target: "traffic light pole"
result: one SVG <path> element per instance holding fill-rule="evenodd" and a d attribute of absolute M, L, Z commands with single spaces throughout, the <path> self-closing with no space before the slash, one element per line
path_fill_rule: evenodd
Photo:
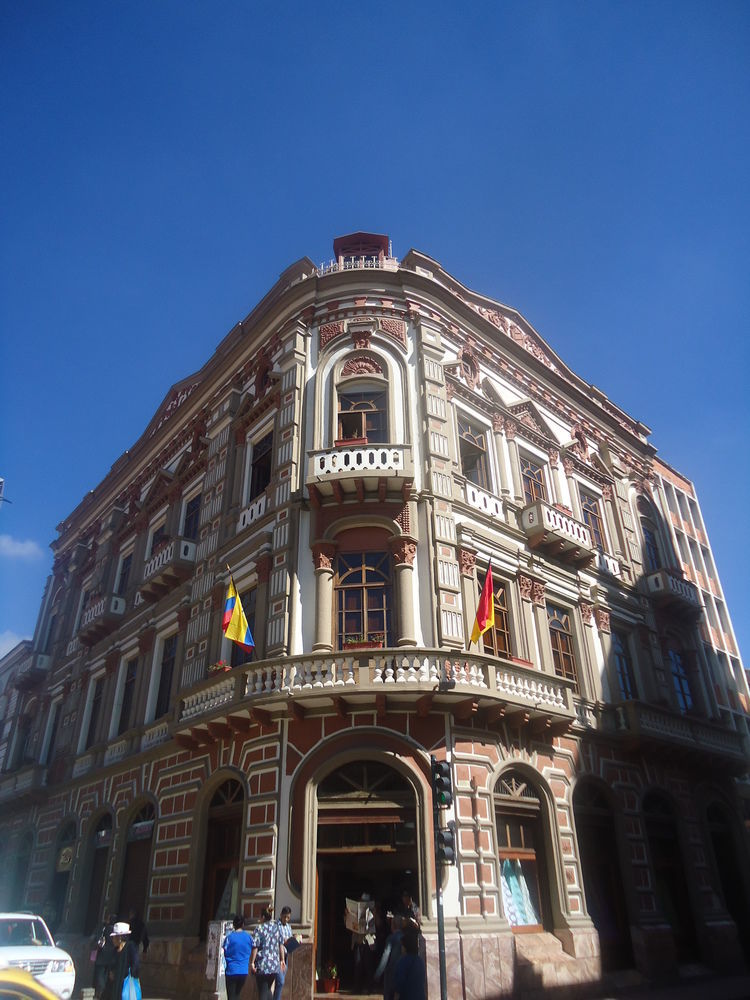
<path fill-rule="evenodd" d="M 433 788 L 433 820 L 434 842 L 436 889 L 438 930 L 439 967 L 440 971 L 440 994 L 441 1000 L 447 1000 L 447 980 L 445 946 L 444 916 L 442 894 L 442 869 L 439 856 L 439 811 L 436 794 Z M 436 758 L 432 757 L 433 763 Z"/>

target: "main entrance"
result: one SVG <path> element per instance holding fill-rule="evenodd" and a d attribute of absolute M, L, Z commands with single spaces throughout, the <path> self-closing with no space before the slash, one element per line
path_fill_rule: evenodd
<path fill-rule="evenodd" d="M 349 762 L 330 774 L 318 787 L 316 930 L 316 968 L 322 972 L 334 965 L 341 992 L 366 991 L 390 929 L 387 914 L 398 910 L 403 889 L 409 889 L 416 901 L 422 904 L 417 835 L 416 795 L 413 788 L 401 774 L 387 765 L 376 761 Z M 370 898 L 369 906 L 374 916 L 375 945 L 365 956 L 366 961 L 355 964 L 351 933 L 345 924 L 346 900 L 361 900 L 364 893 Z"/>

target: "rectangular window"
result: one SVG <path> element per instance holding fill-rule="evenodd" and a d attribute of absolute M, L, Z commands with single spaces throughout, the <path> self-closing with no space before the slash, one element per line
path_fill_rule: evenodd
<path fill-rule="evenodd" d="M 661 568 L 661 560 L 655 534 L 651 528 L 642 523 L 645 548 L 646 566 L 649 572 L 654 572 Z"/>
<path fill-rule="evenodd" d="M 461 470 L 466 479 L 483 489 L 490 489 L 488 466 L 486 436 L 484 429 L 474 424 L 465 417 L 459 413 L 458 419 L 459 448 L 461 463 Z"/>
<path fill-rule="evenodd" d="M 56 635 L 57 614 L 54 614 L 50 617 L 46 636 L 42 651 L 43 654 L 49 654 L 51 651 Z"/>
<path fill-rule="evenodd" d="M 262 493 L 270 483 L 272 467 L 273 430 L 252 445 L 252 452 L 250 466 L 248 502 L 252 501 Z"/>
<path fill-rule="evenodd" d="M 118 728 L 118 735 L 121 735 L 131 727 L 132 723 L 132 714 L 137 673 L 137 658 L 134 658 L 127 662 L 125 669 L 125 675 L 123 685 L 123 692 L 119 723 Z"/>
<path fill-rule="evenodd" d="M 355 392 L 340 392 L 338 399 L 338 441 L 366 439 L 368 443 L 388 443 L 387 416 L 387 399 L 385 391 L 378 389 L 368 389 Z"/>
<path fill-rule="evenodd" d="M 257 590 L 253 588 L 239 595 L 251 634 L 255 637 L 256 614 L 256 602 Z M 235 667 L 250 661 L 254 658 L 254 650 L 249 651 L 244 650 L 236 642 L 231 642 L 230 665 Z"/>
<path fill-rule="evenodd" d="M 548 603 L 547 608 L 549 631 L 552 648 L 554 670 L 557 676 L 573 681 L 575 685 L 575 690 L 578 690 L 577 668 L 575 660 L 570 613 L 564 609 Z"/>
<path fill-rule="evenodd" d="M 84 748 L 88 751 L 95 742 L 97 737 L 99 721 L 101 713 L 104 689 L 104 677 L 100 677 L 95 680 L 91 704 L 91 710 L 89 720 L 87 735 Z"/>
<path fill-rule="evenodd" d="M 147 558 L 151 558 L 168 538 L 166 531 L 166 522 L 161 522 L 154 530 L 151 537 L 151 542 Z"/>
<path fill-rule="evenodd" d="M 59 731 L 61 717 L 62 699 L 56 701 L 52 707 L 52 715 L 49 730 L 49 738 L 44 758 L 40 763 L 47 764 L 53 759 L 55 752 Z"/>
<path fill-rule="evenodd" d="M 177 642 L 177 633 L 164 640 L 158 691 L 154 718 L 159 718 L 168 713 L 170 706 L 172 683 L 176 658 Z"/>
<path fill-rule="evenodd" d="M 668 656 L 673 684 L 679 709 L 684 714 L 691 710 L 694 706 L 684 655 L 678 650 L 671 648 L 668 651 Z"/>
<path fill-rule="evenodd" d="M 592 540 L 595 547 L 600 551 L 605 551 L 605 536 L 603 522 L 598 498 L 580 489 L 580 499 L 583 517 L 584 522 L 588 527 L 592 535 Z"/>
<path fill-rule="evenodd" d="M 548 498 L 543 466 L 522 455 L 520 461 L 522 481 L 525 500 L 527 505 L 540 501 L 547 502 Z"/>
<path fill-rule="evenodd" d="M 182 534 L 183 538 L 193 541 L 197 540 L 199 531 L 200 508 L 201 506 L 202 494 L 198 494 L 187 501 L 185 508 L 184 522 Z"/>
<path fill-rule="evenodd" d="M 628 639 L 624 633 L 613 630 L 611 635 L 613 652 L 617 676 L 620 697 L 624 700 L 637 699 L 637 691 L 630 659 Z"/>
<path fill-rule="evenodd" d="M 119 596 L 124 596 L 127 590 L 132 563 L 133 554 L 131 552 L 122 557 L 116 588 L 116 594 Z"/>
<path fill-rule="evenodd" d="M 493 579 L 494 626 L 482 635 L 483 649 L 486 654 L 507 658 L 512 655 L 511 647 L 506 585 Z M 482 589 L 480 585 L 479 590 L 480 594 Z M 482 583 L 484 578 L 482 573 Z"/>

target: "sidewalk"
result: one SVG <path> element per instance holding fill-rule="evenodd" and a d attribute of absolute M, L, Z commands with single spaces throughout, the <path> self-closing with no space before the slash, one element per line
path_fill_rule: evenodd
<path fill-rule="evenodd" d="M 603 1000 L 658 1000 L 750 1000 L 750 974 L 735 975 L 726 977 L 710 975 L 695 975 L 683 977 L 680 981 L 662 985 L 647 984 L 608 991 L 601 994 Z"/>

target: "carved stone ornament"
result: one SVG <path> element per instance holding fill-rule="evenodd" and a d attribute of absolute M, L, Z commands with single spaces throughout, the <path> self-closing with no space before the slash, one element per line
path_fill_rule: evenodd
<path fill-rule="evenodd" d="M 458 558 L 461 576 L 474 577 L 475 573 L 476 559 L 476 552 L 470 549 L 459 548 L 458 553 Z"/>
<path fill-rule="evenodd" d="M 480 376 L 479 365 L 473 351 L 468 347 L 463 347 L 459 353 L 459 357 L 461 366 L 461 373 L 468 386 L 475 391 L 479 384 Z"/>
<path fill-rule="evenodd" d="M 393 318 L 383 318 L 379 324 L 380 328 L 386 333 L 395 339 L 406 348 L 406 325 L 403 321 Z"/>
<path fill-rule="evenodd" d="M 575 442 L 572 446 L 573 450 L 584 460 L 587 460 L 589 451 L 587 439 L 581 424 L 576 424 L 572 429 L 572 435 Z"/>
<path fill-rule="evenodd" d="M 602 492 L 602 496 L 605 501 L 613 501 L 613 490 L 611 484 L 603 484 L 601 488 Z"/>
<path fill-rule="evenodd" d="M 560 460 L 560 453 L 557 449 L 551 448 L 549 451 L 549 459 L 550 465 L 554 467 L 558 465 Z"/>
<path fill-rule="evenodd" d="M 446 381 L 445 389 L 446 393 L 446 397 L 448 400 L 452 400 L 454 396 L 455 392 L 455 388 L 452 383 Z"/>
<path fill-rule="evenodd" d="M 580 600 L 579 603 L 579 607 L 584 624 L 592 625 L 593 605 L 590 601 Z"/>
<path fill-rule="evenodd" d="M 368 328 L 355 328 L 351 330 L 353 346 L 359 350 L 369 349 L 371 341 L 371 330 Z"/>
<path fill-rule="evenodd" d="M 533 580 L 532 583 L 532 603 L 538 606 L 545 606 L 545 589 L 546 585 L 543 581 Z"/>
<path fill-rule="evenodd" d="M 337 337 L 344 334 L 345 330 L 345 325 L 343 321 L 337 321 L 328 323 L 321 324 L 319 328 L 319 346 L 321 350 L 327 346 L 327 344 Z"/>
<path fill-rule="evenodd" d="M 384 372 L 381 364 L 375 359 L 369 356 L 358 356 L 347 359 L 342 369 L 341 374 L 342 377 L 349 377 L 372 374 L 383 376 Z"/>
<path fill-rule="evenodd" d="M 523 599 L 530 602 L 532 599 L 533 579 L 525 574 L 519 573 L 517 577 L 518 581 L 520 594 Z"/>
<path fill-rule="evenodd" d="M 336 549 L 335 545 L 331 543 L 318 543 L 313 546 L 313 558 L 315 569 L 332 570 Z"/>
<path fill-rule="evenodd" d="M 417 550 L 417 546 L 414 540 L 402 537 L 399 537 L 392 542 L 391 549 L 394 562 L 397 565 L 413 565 Z"/>
<path fill-rule="evenodd" d="M 501 433 L 504 429 L 505 423 L 503 416 L 499 413 L 494 413 L 492 416 L 492 421 L 493 431 L 497 433 Z"/>
<path fill-rule="evenodd" d="M 509 440 L 514 440 L 517 434 L 518 430 L 518 425 L 515 421 L 511 420 L 505 420 L 504 428 L 506 437 Z"/>
<path fill-rule="evenodd" d="M 573 476 L 575 465 L 573 459 L 568 455 L 564 455 L 562 462 L 564 471 L 566 476 L 569 477 Z"/>
<path fill-rule="evenodd" d="M 600 632 L 610 633 L 611 629 L 610 622 L 610 612 L 603 608 L 596 608 L 594 613 L 595 615 L 597 626 Z"/>

